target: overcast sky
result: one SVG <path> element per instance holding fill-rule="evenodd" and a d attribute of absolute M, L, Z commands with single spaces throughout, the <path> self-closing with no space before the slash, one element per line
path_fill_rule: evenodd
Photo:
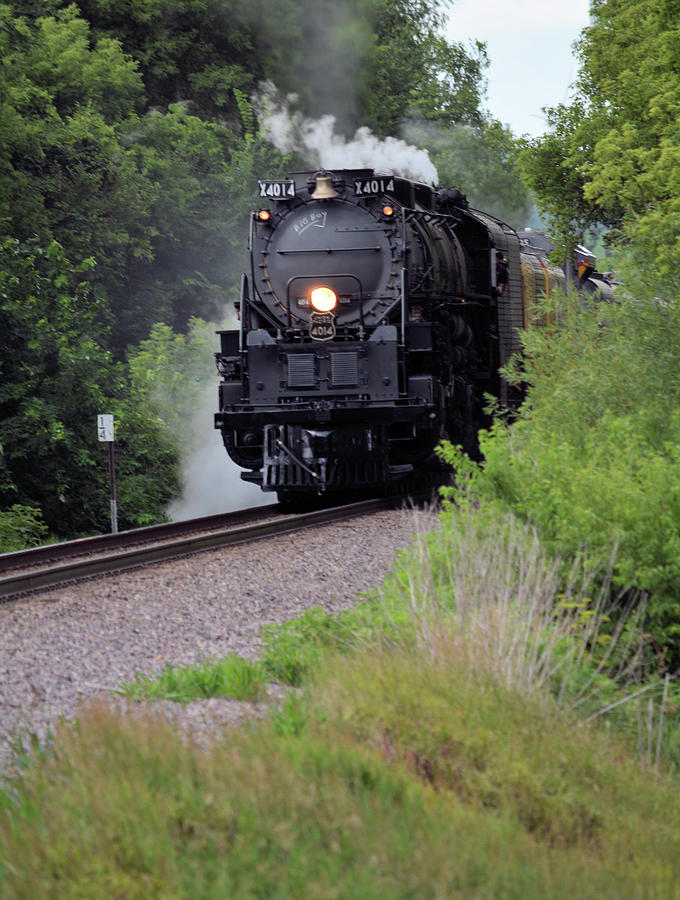
<path fill-rule="evenodd" d="M 447 37 L 451 40 L 462 41 L 474 39 L 486 42 L 489 59 L 487 107 L 493 117 L 510 126 L 515 133 L 535 136 L 547 130 L 541 108 L 569 100 L 569 87 L 578 73 L 578 63 L 572 54 L 571 45 L 589 21 L 589 0 L 570 0 L 566 3 L 559 0 L 454 0 Z"/>

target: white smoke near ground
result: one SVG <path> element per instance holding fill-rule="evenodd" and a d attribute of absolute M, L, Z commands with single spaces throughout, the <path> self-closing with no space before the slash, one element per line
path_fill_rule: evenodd
<path fill-rule="evenodd" d="M 240 477 L 241 469 L 229 457 L 223 444 L 220 432 L 213 428 L 213 417 L 218 407 L 218 391 L 219 377 L 212 360 L 213 352 L 219 348 L 218 330 L 235 329 L 239 323 L 230 310 L 221 323 L 203 323 L 187 336 L 188 361 L 183 367 L 184 393 L 191 396 L 190 413 L 172 419 L 181 456 L 180 495 L 166 507 L 166 512 L 172 522 L 264 505 L 276 502 L 275 494 L 262 492 L 258 486 L 242 481 Z M 161 410 L 168 410 L 174 402 L 174 393 L 160 389 L 154 399 Z M 200 339 L 199 347 L 191 346 L 189 339 L 193 336 Z"/>
<path fill-rule="evenodd" d="M 187 425 L 186 446 L 195 446 L 195 450 L 182 460 L 182 489 L 180 497 L 170 503 L 166 511 L 171 521 L 177 521 L 264 505 L 276 502 L 276 495 L 272 493 L 263 493 L 258 486 L 242 481 L 240 477 L 241 469 L 227 455 L 220 433 L 213 428 L 213 415 L 217 408 L 217 376 L 214 382 L 205 382 L 194 411 Z"/>
<path fill-rule="evenodd" d="M 372 168 L 381 173 L 395 175 L 434 185 L 438 183 L 437 171 L 427 152 L 394 137 L 380 139 L 366 126 L 361 126 L 350 140 L 335 132 L 335 117 L 327 114 L 315 121 L 292 109 L 297 99 L 294 93 L 282 98 L 273 84 L 268 82 L 260 86 L 260 92 L 253 100 L 263 132 L 269 141 L 283 153 L 297 152 L 315 168 Z"/>

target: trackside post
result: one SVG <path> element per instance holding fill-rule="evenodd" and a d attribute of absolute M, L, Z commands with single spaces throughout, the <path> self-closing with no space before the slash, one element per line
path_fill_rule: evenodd
<path fill-rule="evenodd" d="M 97 415 L 97 426 L 98 438 L 100 442 L 107 442 L 109 451 L 109 466 L 111 506 L 111 530 L 114 534 L 118 532 L 116 491 L 115 464 L 114 439 L 114 419 L 113 415 Z"/>

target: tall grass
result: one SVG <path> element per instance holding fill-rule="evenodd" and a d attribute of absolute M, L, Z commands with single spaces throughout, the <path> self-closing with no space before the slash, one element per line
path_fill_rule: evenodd
<path fill-rule="evenodd" d="M 602 675 L 616 684 L 634 684 L 641 668 L 644 640 L 639 625 L 645 609 L 640 596 L 630 597 L 622 612 L 620 602 L 610 600 L 610 580 L 607 573 L 589 571 L 583 559 L 576 560 L 565 577 L 562 561 L 549 558 L 535 531 L 509 514 L 492 518 L 464 502 L 444 515 L 442 528 L 428 536 L 420 535 L 412 564 L 402 570 L 399 586 L 412 615 L 420 651 L 427 654 L 451 653 L 465 659 L 470 673 L 483 669 L 505 686 L 530 698 L 550 690 L 568 709 L 590 704 L 603 687 Z"/>
<path fill-rule="evenodd" d="M 206 752 L 179 740 L 165 724 L 149 719 L 121 720 L 101 706 L 85 711 L 76 728 L 59 727 L 53 753 L 26 772 L 0 800 L 0 895 L 4 900 L 125 898 L 129 900 L 163 898 L 390 898 L 618 898 L 671 897 L 680 876 L 680 804 L 676 781 L 663 772 L 654 782 L 620 743 L 587 726 L 579 730 L 550 703 L 536 703 L 478 671 L 471 677 L 464 659 L 424 657 L 414 648 L 394 647 L 359 653 L 348 666 L 346 656 L 327 654 L 296 713 L 299 727 L 287 729 L 259 722 L 227 734 Z"/>
<path fill-rule="evenodd" d="M 591 569 L 584 557 L 577 558 L 567 570 L 562 562 L 548 555 L 535 530 L 508 513 L 491 515 L 462 497 L 442 515 L 442 525 L 435 533 L 419 535 L 410 557 L 390 578 L 383 589 L 384 609 L 396 609 L 395 596 L 409 609 L 412 630 L 400 630 L 424 658 L 435 660 L 463 659 L 467 678 L 482 675 L 536 703 L 548 698 L 566 712 L 577 714 L 581 722 L 599 718 L 624 734 L 638 747 L 641 760 L 658 770 L 663 747 L 680 766 L 680 730 L 677 694 L 668 678 L 657 677 L 649 668 L 648 637 L 644 630 L 646 597 L 631 591 L 612 596 L 610 575 L 615 557 L 614 549 L 607 570 Z"/>
<path fill-rule="evenodd" d="M 469 678 L 481 673 L 528 699 L 552 698 L 564 711 L 577 712 L 583 721 L 600 717 L 632 734 L 644 759 L 660 761 L 664 720 L 669 706 L 669 682 L 647 677 L 643 682 L 646 638 L 640 626 L 645 614 L 644 598 L 630 592 L 625 601 L 611 597 L 610 566 L 604 573 L 590 569 L 581 557 L 566 571 L 561 561 L 549 557 L 535 531 L 509 514 L 491 516 L 462 500 L 442 514 L 439 530 L 417 534 L 412 551 L 402 554 L 399 565 L 383 587 L 356 608 L 333 616 L 318 607 L 285 624 L 265 626 L 262 658 L 255 664 L 234 656 L 189 667 L 169 667 L 156 676 L 138 675 L 133 682 L 121 685 L 121 692 L 137 699 L 167 698 L 186 702 L 197 697 L 228 696 L 244 699 L 260 699 L 267 679 L 298 687 L 310 682 L 329 651 L 350 655 L 383 647 L 416 648 L 423 658 L 463 659 Z M 280 728 L 299 731 L 300 722 L 278 718 Z M 295 699 L 288 703 L 293 719 L 300 713 Z"/>

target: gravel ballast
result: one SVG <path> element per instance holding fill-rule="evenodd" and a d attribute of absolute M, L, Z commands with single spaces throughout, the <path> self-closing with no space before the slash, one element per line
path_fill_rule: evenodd
<path fill-rule="evenodd" d="M 385 573 L 393 566 L 395 552 L 412 544 L 415 534 L 436 527 L 434 511 L 405 509 L 377 513 L 343 522 L 203 553 L 45 591 L 0 604 L 0 771 L 11 766 L 13 742 L 18 732 L 36 735 L 41 741 L 60 717 L 73 718 L 82 703 L 99 698 L 112 698 L 117 683 L 130 680 L 138 673 L 155 672 L 170 664 L 186 664 L 234 653 L 254 659 L 260 650 L 260 629 L 263 624 L 285 621 L 316 605 L 335 613 L 358 603 L 359 594 L 379 585 Z M 219 698 L 184 705 L 166 701 L 154 707 L 195 739 L 208 738 L 218 724 L 234 720 L 251 705 Z M 126 711 L 149 705 L 111 700 Z"/>

